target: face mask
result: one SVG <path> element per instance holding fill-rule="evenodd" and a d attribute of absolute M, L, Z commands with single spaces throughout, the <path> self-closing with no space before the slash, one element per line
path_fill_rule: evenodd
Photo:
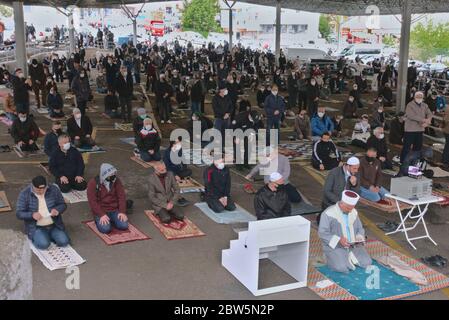
<path fill-rule="evenodd" d="M 18 73 L 18 77 L 20 78 L 24 78 L 24 73 Z"/>
<path fill-rule="evenodd" d="M 145 129 L 148 131 L 152 130 L 152 125 L 147 125 L 146 124 Z"/>
<path fill-rule="evenodd" d="M 228 95 L 228 90 L 224 90 L 224 96 Z"/>
<path fill-rule="evenodd" d="M 63 146 L 63 148 L 66 152 L 67 151 L 70 149 L 71 145 L 69 142 L 67 144 L 66 142 Z"/>
<path fill-rule="evenodd" d="M 54 91 L 50 91 L 51 96 L 52 95 L 55 95 L 55 92 Z"/>
<path fill-rule="evenodd" d="M 318 112 L 318 116 L 321 118 L 323 118 L 325 114 L 326 113 L 320 112 Z"/>
<path fill-rule="evenodd" d="M 24 122 L 28 119 L 25 117 L 19 117 L 19 118 L 21 122 Z"/>
<path fill-rule="evenodd" d="M 384 139 L 385 135 L 384 134 L 380 134 L 379 137 L 379 139 Z"/>
<path fill-rule="evenodd" d="M 84 78 L 85 76 L 85 74 L 80 74 L 80 78 Z"/>
<path fill-rule="evenodd" d="M 379 109 L 378 108 L 378 113 L 383 113 L 383 110 Z"/>
<path fill-rule="evenodd" d="M 277 96 L 278 92 L 276 91 L 272 91 L 272 94 L 275 96 Z"/>
<path fill-rule="evenodd" d="M 144 115 L 140 115 L 140 118 L 144 120 L 145 118 L 146 120 L 147 116 L 145 113 Z"/>
<path fill-rule="evenodd" d="M 316 82 L 311 82 L 311 85 L 314 86 L 315 86 Z"/>
<path fill-rule="evenodd" d="M 224 163 L 218 163 L 220 164 L 216 164 L 217 169 L 222 170 L 223 170 L 225 166 Z"/>
<path fill-rule="evenodd" d="M 376 159 L 373 157 L 366 156 L 366 160 L 370 163 L 374 161 Z"/>
<path fill-rule="evenodd" d="M 423 101 L 423 99 L 415 99 L 415 102 L 420 105 Z"/>
<path fill-rule="evenodd" d="M 75 117 L 75 119 L 80 120 L 82 116 L 81 114 L 77 114 L 73 117 Z"/>
<path fill-rule="evenodd" d="M 108 182 L 112 183 L 116 180 L 116 176 L 114 174 L 113 176 L 107 177 L 105 180 Z"/>

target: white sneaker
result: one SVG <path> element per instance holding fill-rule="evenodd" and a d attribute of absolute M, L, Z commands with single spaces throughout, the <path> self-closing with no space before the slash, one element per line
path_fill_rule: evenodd
<path fill-rule="evenodd" d="M 171 120 L 167 120 L 168 125 L 169 124 L 172 124 Z"/>
<path fill-rule="evenodd" d="M 161 120 L 161 124 L 164 124 L 166 122 L 163 120 Z"/>

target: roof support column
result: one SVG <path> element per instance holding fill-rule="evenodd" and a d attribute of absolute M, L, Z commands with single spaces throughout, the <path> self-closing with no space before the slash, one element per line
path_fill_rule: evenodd
<path fill-rule="evenodd" d="M 402 1 L 402 24 L 401 29 L 400 50 L 399 57 L 398 84 L 396 98 L 396 112 L 404 111 L 405 109 L 407 85 L 407 76 L 409 55 L 410 35 L 411 31 L 412 9 L 410 1 Z"/>
<path fill-rule="evenodd" d="M 25 37 L 25 27 L 23 6 L 23 2 L 19 1 L 14 1 L 13 4 L 14 17 L 15 31 L 15 52 L 17 68 L 21 68 L 26 76 L 28 71 L 27 64 L 26 40 Z"/>
<path fill-rule="evenodd" d="M 229 27 L 228 25 L 229 31 L 229 49 L 231 52 L 233 45 L 233 22 L 232 9 L 236 2 L 235 0 L 233 1 L 224 0 L 224 2 L 228 8 L 229 12 Z"/>
<path fill-rule="evenodd" d="M 68 13 L 67 17 L 68 21 L 69 37 L 69 54 L 75 53 L 76 52 L 75 33 L 74 21 L 73 14 L 73 10 L 70 10 Z"/>
<path fill-rule="evenodd" d="M 281 43 L 281 11 L 282 7 L 281 4 L 281 0 L 277 0 L 276 7 L 276 15 L 275 34 L 275 49 L 276 65 L 279 66 L 280 47 Z"/>
<path fill-rule="evenodd" d="M 134 18 L 132 21 L 133 25 L 133 45 L 136 46 L 138 42 L 137 37 L 137 22 Z"/>

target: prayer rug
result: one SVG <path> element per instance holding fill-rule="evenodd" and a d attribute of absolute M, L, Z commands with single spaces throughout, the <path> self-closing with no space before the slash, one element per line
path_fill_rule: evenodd
<path fill-rule="evenodd" d="M 50 120 L 55 122 L 56 121 L 66 121 L 71 117 L 67 115 L 63 116 L 65 117 L 57 118 L 53 118 L 49 116 L 51 115 L 45 115 L 44 117 Z"/>
<path fill-rule="evenodd" d="M 449 177 L 449 172 L 444 170 L 439 167 L 435 167 L 428 165 L 427 168 L 428 170 L 432 170 L 434 173 L 433 178 L 442 178 Z"/>
<path fill-rule="evenodd" d="M 47 175 L 51 176 L 51 173 L 49 169 L 49 163 L 47 162 L 41 162 L 39 165 L 39 167 L 43 169 Z"/>
<path fill-rule="evenodd" d="M 147 162 L 143 161 L 140 157 L 136 156 L 132 156 L 134 157 L 129 158 L 133 161 L 139 164 L 145 168 L 153 168 L 156 163 L 160 163 L 156 161 L 152 162 Z"/>
<path fill-rule="evenodd" d="M 40 114 L 48 114 L 49 110 L 48 108 L 42 108 L 44 107 L 38 108 L 35 106 L 31 106 L 31 110 Z"/>
<path fill-rule="evenodd" d="M 95 221 L 91 220 L 91 221 L 82 222 L 90 229 L 108 245 L 112 245 L 129 242 L 143 240 L 147 240 L 152 239 L 146 235 L 131 224 L 129 223 L 129 230 L 120 230 L 113 228 L 110 234 L 104 234 L 99 232 L 96 226 Z"/>
<path fill-rule="evenodd" d="M 5 183 L 6 181 L 6 180 L 2 172 L 0 170 L 0 183 Z"/>
<path fill-rule="evenodd" d="M 32 252 L 36 255 L 46 268 L 51 271 L 81 265 L 87 261 L 84 259 L 69 245 L 65 247 L 59 247 L 52 243 L 48 249 L 44 250 L 39 250 L 29 241 Z"/>
<path fill-rule="evenodd" d="M 197 193 L 204 192 L 205 188 L 204 186 L 197 181 L 192 178 L 188 178 L 181 180 L 178 184 L 180 189 L 180 193 L 182 194 L 191 193 Z"/>
<path fill-rule="evenodd" d="M 101 113 L 100 116 L 107 119 L 112 119 L 111 116 L 110 116 L 105 113 Z"/>
<path fill-rule="evenodd" d="M 321 171 L 322 170 L 318 170 L 314 168 L 310 165 L 303 166 L 306 168 L 310 171 L 314 172 L 320 175 L 325 178 L 328 176 L 329 171 L 325 170 Z"/>
<path fill-rule="evenodd" d="M 63 196 L 66 203 L 73 204 L 75 203 L 86 202 L 88 201 L 87 194 L 87 190 L 82 191 L 72 190 L 68 193 L 62 193 Z"/>
<path fill-rule="evenodd" d="M 380 241 L 367 241 L 366 248 L 371 257 L 375 260 L 383 256 L 390 255 L 396 255 L 403 261 L 426 277 L 428 284 L 423 286 L 417 285 L 414 291 L 409 287 L 412 291 L 406 292 L 394 291 L 395 285 L 380 286 L 380 290 L 372 289 L 371 298 L 389 300 L 401 299 L 412 296 L 423 294 L 442 289 L 449 286 L 449 278 L 442 274 L 432 269 L 415 259 L 409 257 L 393 249 Z M 324 280 L 329 280 L 319 269 L 325 266 L 315 266 L 310 262 L 308 277 L 308 287 L 322 298 L 328 300 L 356 300 L 360 298 L 355 295 L 355 291 L 352 293 L 334 281 L 330 286 L 323 288 L 318 288 L 317 283 Z M 310 245 L 310 261 L 324 261 L 321 240 L 319 239 L 317 230 L 311 228 Z M 362 272 L 362 276 L 358 280 L 361 290 L 366 290 L 366 280 L 373 272 L 367 273 L 360 268 Z M 383 289 L 394 289 L 388 296 Z M 376 297 L 376 291 L 382 291 L 381 296 Z M 356 273 L 353 272 L 348 274 L 352 276 Z M 364 297 L 370 298 L 366 294 Z"/>
<path fill-rule="evenodd" d="M 291 206 L 291 214 L 292 216 L 297 215 L 306 215 L 320 213 L 324 210 L 320 209 L 322 208 L 316 207 L 307 202 L 303 200 L 303 201 L 299 203 L 292 203 Z"/>
<path fill-rule="evenodd" d="M 121 130 L 127 132 L 132 132 L 133 130 L 132 123 L 114 123 L 114 128 L 118 130 Z"/>
<path fill-rule="evenodd" d="M 442 206 L 448 206 L 449 204 L 449 191 L 439 190 L 433 190 L 432 193 L 435 196 L 441 197 L 445 199 L 437 203 L 438 204 Z"/>
<path fill-rule="evenodd" d="M 359 202 L 363 205 L 372 207 L 388 213 L 394 213 L 398 211 L 396 205 L 396 201 L 391 199 L 387 199 L 389 200 L 391 204 L 390 205 L 384 204 L 378 204 L 380 203 L 370 201 L 363 198 L 360 198 Z M 401 209 L 402 210 L 406 210 L 412 208 L 412 206 L 403 202 L 399 201 L 399 205 Z"/>
<path fill-rule="evenodd" d="M 185 217 L 183 221 L 178 221 L 174 219 L 168 224 L 165 224 L 160 221 L 159 217 L 156 216 L 152 210 L 145 210 L 146 215 L 153 223 L 159 230 L 164 236 L 168 240 L 181 239 L 197 237 L 205 236 L 206 234 L 199 229 L 195 224 L 186 217 Z"/>
<path fill-rule="evenodd" d="M 244 223 L 257 220 L 256 217 L 238 205 L 236 204 L 237 209 L 234 211 L 225 211 L 221 213 L 216 213 L 211 209 L 209 207 L 206 202 L 196 203 L 195 206 L 199 208 L 202 212 L 215 222 L 221 224 L 225 224 Z"/>
<path fill-rule="evenodd" d="M 0 191 L 0 213 L 4 212 L 8 212 L 13 210 L 12 209 L 9 202 L 6 194 L 5 191 Z"/>
<path fill-rule="evenodd" d="M 86 148 L 77 148 L 77 150 L 81 153 L 92 153 L 90 154 L 99 153 L 105 153 L 106 151 L 106 150 L 100 147 L 94 146 L 96 147 Z"/>
<path fill-rule="evenodd" d="M 19 158 L 26 158 L 34 156 L 41 156 L 45 155 L 45 154 L 41 146 L 37 146 L 39 147 L 39 150 L 31 152 L 26 151 L 22 151 L 18 146 L 14 146 L 13 149 Z"/>
<path fill-rule="evenodd" d="M 138 147 L 137 146 L 135 142 L 135 138 L 134 137 L 130 137 L 128 138 L 120 138 L 120 141 L 126 144 L 130 145 L 134 147 Z"/>

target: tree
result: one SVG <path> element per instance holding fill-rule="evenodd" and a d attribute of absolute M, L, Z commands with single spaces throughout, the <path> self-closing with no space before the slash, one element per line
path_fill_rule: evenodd
<path fill-rule="evenodd" d="M 9 18 L 10 17 L 13 15 L 13 10 L 9 7 L 4 5 L 0 5 L 0 16 L 3 17 Z"/>
<path fill-rule="evenodd" d="M 331 30 L 329 18 L 327 15 L 320 15 L 319 24 L 319 31 L 321 34 L 322 38 L 327 39 L 329 38 L 331 34 Z"/>
<path fill-rule="evenodd" d="M 449 55 L 449 23 L 442 23 L 434 24 L 431 19 L 426 25 L 420 22 L 414 28 L 411 33 L 411 50 L 414 56 L 415 56 L 422 60 L 426 61 L 430 58 L 433 58 L 438 55 Z"/>
<path fill-rule="evenodd" d="M 216 20 L 216 16 L 220 13 L 220 8 L 217 0 L 192 0 L 189 2 L 184 0 L 184 8 L 181 19 L 182 27 L 184 31 L 193 31 L 197 32 L 201 34 L 205 37 L 211 32 L 223 32 L 219 24 Z"/>
<path fill-rule="evenodd" d="M 382 42 L 383 44 L 388 47 L 395 47 L 397 45 L 397 41 L 396 38 L 391 35 L 385 35 L 384 37 L 383 35 Z"/>

